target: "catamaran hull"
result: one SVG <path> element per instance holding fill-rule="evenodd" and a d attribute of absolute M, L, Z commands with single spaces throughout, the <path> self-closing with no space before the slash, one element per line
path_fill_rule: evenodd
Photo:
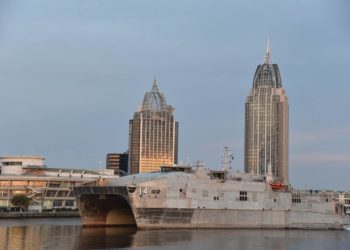
<path fill-rule="evenodd" d="M 343 226 L 350 223 L 348 217 L 340 217 L 336 215 L 316 213 L 312 212 L 290 211 L 270 211 L 264 210 L 260 211 L 252 210 L 248 210 L 194 209 L 179 209 L 147 208 L 135 209 L 135 215 L 137 227 L 141 229 L 177 228 L 244 228 L 295 229 L 343 229 Z"/>

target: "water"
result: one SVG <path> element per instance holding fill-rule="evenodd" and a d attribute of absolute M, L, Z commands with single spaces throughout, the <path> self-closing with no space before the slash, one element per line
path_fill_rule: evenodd
<path fill-rule="evenodd" d="M 62 219 L 22 219 L 0 220 L 0 249 L 8 249 L 12 250 L 21 249 L 37 250 L 42 249 L 118 249 L 155 249 L 178 250 L 188 249 L 201 250 L 218 249 L 223 250 L 230 249 L 249 249 L 294 250 L 298 249 L 317 250 L 327 249 L 338 250 L 350 250 L 350 232 L 345 230 L 341 231 L 311 230 L 202 230 L 138 230 L 135 228 L 84 228 L 81 226 L 80 219 L 74 219 L 70 218 Z"/>

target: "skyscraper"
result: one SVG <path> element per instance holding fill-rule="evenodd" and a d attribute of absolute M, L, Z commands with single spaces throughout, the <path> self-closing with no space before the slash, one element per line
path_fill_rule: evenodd
<path fill-rule="evenodd" d="M 172 165 L 177 163 L 178 157 L 178 124 L 175 120 L 173 113 L 175 109 L 171 106 L 166 104 L 166 100 L 164 94 L 159 91 L 156 80 L 154 80 L 152 88 L 150 92 L 146 92 L 143 101 L 142 105 L 137 112 L 134 113 L 133 119 L 129 121 L 129 170 L 130 174 L 159 171 L 161 165 Z"/>
<path fill-rule="evenodd" d="M 280 72 L 277 64 L 272 64 L 270 47 L 267 41 L 267 47 L 263 63 L 257 67 L 254 78 L 252 87 L 246 100 L 245 107 L 245 172 L 265 175 L 269 171 L 275 178 L 287 184 L 288 180 L 288 113 L 289 109 L 288 104 L 288 99 L 285 91 L 282 87 Z"/>

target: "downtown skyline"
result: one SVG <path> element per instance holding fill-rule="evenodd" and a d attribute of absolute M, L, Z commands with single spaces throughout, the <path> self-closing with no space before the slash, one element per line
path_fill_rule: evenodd
<path fill-rule="evenodd" d="M 220 163 L 220 153 L 225 145 L 234 152 L 233 170 L 244 170 L 244 102 L 251 83 L 256 66 L 261 63 L 265 37 L 269 34 L 274 60 L 279 63 L 284 85 L 288 92 L 290 111 L 290 135 L 289 168 L 290 181 L 294 186 L 321 188 L 350 189 L 346 176 L 350 175 L 350 119 L 347 115 L 347 108 L 350 104 L 347 71 L 350 66 L 350 33 L 348 27 L 348 3 L 340 1 L 336 4 L 325 1 L 312 1 L 307 4 L 301 2 L 280 4 L 275 1 L 264 3 L 230 3 L 225 1 L 218 5 L 209 1 L 198 4 L 183 2 L 171 5 L 155 1 L 149 5 L 139 2 L 140 9 L 134 9 L 131 3 L 120 4 L 106 1 L 103 5 L 88 0 L 84 6 L 66 1 L 48 4 L 28 0 L 28 3 L 1 3 L 0 34 L 0 155 L 39 154 L 46 158 L 48 166 L 98 168 L 100 160 L 104 163 L 106 153 L 115 151 L 124 152 L 128 146 L 128 123 L 155 73 L 166 98 L 176 109 L 175 116 L 181 124 L 179 135 L 179 162 L 201 160 L 205 161 L 209 167 L 218 168 Z M 238 9 L 245 9 L 246 15 L 241 14 Z"/>

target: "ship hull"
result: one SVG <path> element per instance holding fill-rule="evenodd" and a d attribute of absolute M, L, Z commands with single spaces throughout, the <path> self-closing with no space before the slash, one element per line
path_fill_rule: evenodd
<path fill-rule="evenodd" d="M 329 214 L 324 214 L 311 212 L 291 211 L 271 211 L 263 210 L 259 211 L 255 210 L 215 209 L 184 209 L 145 208 L 141 209 L 136 209 L 134 213 L 136 219 L 137 227 L 141 229 L 180 228 L 190 228 L 194 229 L 205 228 L 256 228 L 261 229 L 265 228 L 272 229 L 343 229 L 344 225 L 349 223 L 348 218 Z"/>
<path fill-rule="evenodd" d="M 344 229 L 344 225 L 350 225 L 350 218 L 346 205 L 337 199 L 337 193 L 333 192 L 300 191 L 296 190 L 273 191 L 268 183 L 251 180 L 215 180 L 205 173 L 196 175 L 183 173 L 139 175 L 121 178 L 108 186 L 83 186 L 73 188 L 78 199 L 83 226 L 111 226 L 134 225 L 141 229 L 178 228 L 233 228 L 306 229 Z"/>

